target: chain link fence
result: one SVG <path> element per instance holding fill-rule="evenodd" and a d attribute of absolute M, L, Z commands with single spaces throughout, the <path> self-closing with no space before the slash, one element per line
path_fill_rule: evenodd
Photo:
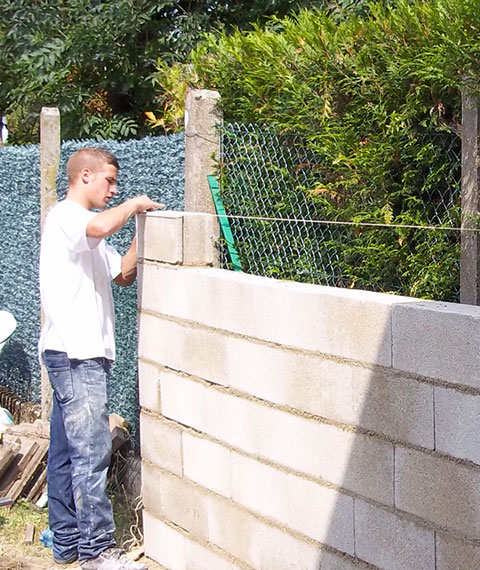
<path fill-rule="evenodd" d="M 460 175 L 461 139 L 454 132 L 408 134 L 400 157 L 393 157 L 387 177 L 380 181 L 373 179 L 357 191 L 353 189 L 343 195 L 327 183 L 332 177 L 332 166 L 319 159 L 311 148 L 298 136 L 277 133 L 272 129 L 250 124 L 229 123 L 222 127 L 220 178 L 221 194 L 241 262 L 243 271 L 259 275 L 332 286 L 356 288 L 458 302 L 460 283 L 459 273 Z M 222 267 L 232 267 L 224 246 L 221 253 Z"/>

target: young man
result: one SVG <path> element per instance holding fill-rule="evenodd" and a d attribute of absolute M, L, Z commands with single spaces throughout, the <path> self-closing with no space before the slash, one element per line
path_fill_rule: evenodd
<path fill-rule="evenodd" d="M 118 162 L 113 154 L 101 148 L 86 148 L 74 153 L 67 162 L 68 188 L 66 199 L 56 204 L 48 214 L 42 236 L 40 260 L 40 288 L 45 320 L 39 342 L 39 350 L 45 364 L 53 390 L 53 406 L 50 423 L 50 443 L 47 471 L 49 522 L 53 535 L 53 556 L 57 563 L 69 563 L 78 560 L 83 570 L 147 570 L 145 565 L 132 561 L 120 550 L 115 548 L 112 507 L 106 491 L 106 478 L 111 456 L 111 438 L 107 413 L 106 380 L 110 364 L 115 358 L 113 301 L 110 280 L 125 287 L 135 280 L 137 259 L 135 238 L 123 258 L 103 239 L 118 231 L 136 213 L 164 207 L 144 195 L 130 199 L 115 207 L 96 213 L 90 210 L 102 210 L 117 193 Z"/>

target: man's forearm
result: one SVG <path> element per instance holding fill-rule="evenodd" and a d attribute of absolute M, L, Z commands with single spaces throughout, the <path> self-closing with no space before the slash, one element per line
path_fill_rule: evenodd
<path fill-rule="evenodd" d="M 93 218 L 89 222 L 86 229 L 86 233 L 88 237 L 100 239 L 107 237 L 113 234 L 123 227 L 131 217 L 137 213 L 144 211 L 150 211 L 156 208 L 162 208 L 163 204 L 154 202 L 146 196 L 140 196 L 127 200 L 118 206 L 110 208 L 99 213 Z"/>
<path fill-rule="evenodd" d="M 126 286 L 131 285 L 134 281 L 136 277 L 137 269 L 137 253 L 136 238 L 135 236 L 129 249 L 122 258 L 121 263 L 121 274 L 117 276 L 114 280 L 118 285 L 122 286 Z"/>

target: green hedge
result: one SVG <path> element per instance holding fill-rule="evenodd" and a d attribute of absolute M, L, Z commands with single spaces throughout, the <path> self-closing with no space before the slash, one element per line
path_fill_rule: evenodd
<path fill-rule="evenodd" d="M 480 5 L 476 0 L 400 0 L 392 8 L 380 3 L 371 3 L 361 16 L 345 12 L 343 20 L 324 11 L 304 11 L 293 17 L 271 20 L 267 29 L 212 35 L 192 54 L 189 66 L 183 67 L 183 78 L 196 86 L 220 90 L 226 121 L 267 124 L 279 133 L 296 133 L 302 137 L 315 158 L 303 191 L 311 206 L 312 215 L 319 214 L 333 220 L 410 225 L 459 226 L 459 167 L 461 108 L 461 89 L 468 77 L 472 90 L 479 91 Z M 394 229 L 369 230 L 359 225 L 353 238 L 338 244 L 343 285 L 397 292 L 422 297 L 455 300 L 458 295 L 459 232 Z M 226 165 L 224 184 L 228 184 L 228 165 Z"/>

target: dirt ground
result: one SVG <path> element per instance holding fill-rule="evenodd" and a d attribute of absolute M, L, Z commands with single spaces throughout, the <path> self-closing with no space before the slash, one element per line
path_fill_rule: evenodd
<path fill-rule="evenodd" d="M 76 563 L 67 565 L 60 565 L 53 561 L 51 549 L 43 545 L 39 539 L 41 534 L 48 526 L 48 518 L 46 509 L 41 509 L 20 499 L 11 509 L 4 508 L 0 509 L 0 570 L 80 570 L 80 566 Z M 143 555 L 143 547 L 140 540 L 141 534 L 138 530 L 138 512 L 132 513 L 132 509 L 125 509 L 124 505 L 116 501 L 113 506 L 116 513 L 117 525 L 116 538 L 118 545 L 127 550 L 130 557 L 146 564 L 149 570 L 165 570 L 165 568 Z M 25 544 L 25 532 L 27 524 L 32 524 L 35 529 L 33 544 Z"/>

